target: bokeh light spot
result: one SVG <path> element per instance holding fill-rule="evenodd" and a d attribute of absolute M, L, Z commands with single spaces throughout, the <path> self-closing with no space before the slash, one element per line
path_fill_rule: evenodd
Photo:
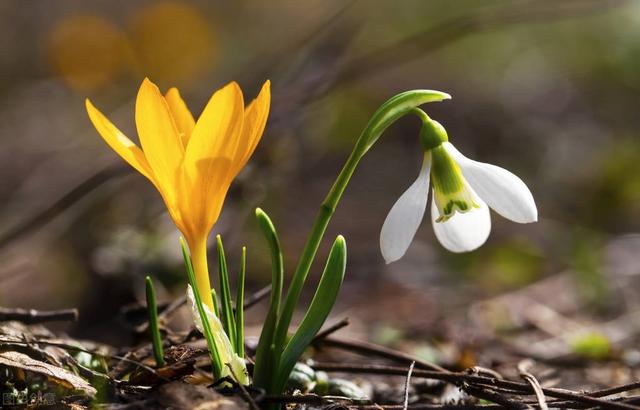
<path fill-rule="evenodd" d="M 157 81 L 180 85 L 188 83 L 206 70 L 210 70 L 215 60 L 216 48 L 211 27 L 203 15 L 196 9 L 186 4 L 174 2 L 158 2 L 142 9 L 132 19 L 130 27 L 131 33 L 131 38 L 142 72 Z"/>
<path fill-rule="evenodd" d="M 47 48 L 50 62 L 55 72 L 70 86 L 79 91 L 92 91 L 103 87 L 111 83 L 123 69 L 125 63 L 126 39 L 123 33 L 114 24 L 99 16 L 88 14 L 76 14 L 63 19 L 56 23 L 49 34 Z"/>

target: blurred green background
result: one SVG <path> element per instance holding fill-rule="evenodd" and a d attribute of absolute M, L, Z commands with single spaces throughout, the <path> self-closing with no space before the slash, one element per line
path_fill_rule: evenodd
<path fill-rule="evenodd" d="M 147 75 L 163 89 L 176 85 L 195 114 L 199 112 L 213 91 L 233 79 L 240 83 L 248 101 L 267 77 L 274 83 L 271 116 L 264 136 L 250 164 L 233 185 L 214 233 L 222 234 L 232 261 L 238 261 L 241 245 L 249 246 L 249 289 L 257 289 L 269 281 L 268 256 L 252 216 L 256 205 L 268 211 L 279 230 L 291 273 L 319 205 L 370 115 L 392 94 L 416 87 L 448 91 L 454 99 L 424 108 L 447 128 L 452 142 L 471 158 L 505 167 L 520 176 L 530 186 L 539 207 L 540 223 L 520 226 L 493 215 L 493 231 L 485 247 L 465 255 L 452 255 L 438 245 L 429 222 L 425 221 L 407 255 L 397 263 L 385 265 L 378 248 L 378 234 L 389 208 L 416 177 L 421 159 L 417 119 L 407 117 L 391 128 L 361 163 L 332 222 L 313 273 L 316 280 L 332 237 L 341 232 L 348 240 L 349 256 L 347 277 L 335 314 L 412 324 L 423 333 L 433 332 L 436 321 L 472 302 L 523 287 L 559 273 L 567 274 L 586 309 L 596 315 L 635 306 L 638 294 L 623 291 L 640 272 L 640 171 L 640 2 L 575 0 L 547 1 L 408 0 L 404 1 L 102 1 L 0 2 L 0 222 L 0 305 L 40 308 L 79 307 L 82 321 L 66 329 L 82 336 L 118 341 L 119 307 L 143 298 L 143 278 L 150 272 L 161 285 L 160 297 L 166 301 L 183 293 L 186 280 L 179 255 L 178 236 L 155 189 L 142 177 L 126 168 L 93 129 L 83 108 L 86 96 L 134 139 L 133 103 L 140 81 Z M 250 323 L 259 324 L 261 315 L 250 313 Z"/>

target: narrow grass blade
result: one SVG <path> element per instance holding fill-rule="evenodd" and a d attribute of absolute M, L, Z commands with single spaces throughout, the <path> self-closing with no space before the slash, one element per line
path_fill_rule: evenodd
<path fill-rule="evenodd" d="M 198 290 L 194 271 L 191 259 L 185 242 L 183 238 L 180 238 L 181 247 L 189 281 L 191 286 L 198 311 L 201 319 L 205 337 L 211 358 L 213 371 L 215 380 L 217 380 L 221 377 L 223 364 L 212 333 L 208 318 L 204 309 L 200 295 Z"/>
<path fill-rule="evenodd" d="M 238 356 L 244 359 L 244 294 L 246 270 L 246 247 L 242 247 L 242 251 L 239 275 L 237 282 L 237 292 L 235 304 L 236 308 L 235 313 L 236 327 L 236 334 L 235 349 Z"/>
<path fill-rule="evenodd" d="M 345 239 L 339 235 L 333 244 L 318 287 L 307 311 L 297 330 L 286 346 L 282 354 L 276 375 L 274 388 L 278 393 L 284 388 L 290 374 L 299 358 L 320 329 L 330 312 L 337 298 L 345 273 L 347 252 Z"/>
<path fill-rule="evenodd" d="M 213 301 L 213 307 L 214 313 L 216 317 L 220 317 L 220 313 L 219 302 L 217 295 L 217 293 L 213 287 L 211 290 L 211 293 Z"/>
<path fill-rule="evenodd" d="M 152 280 L 150 276 L 146 276 L 145 283 L 146 297 L 147 307 L 149 315 L 149 328 L 151 335 L 153 352 L 157 367 L 165 367 L 163 346 L 159 328 L 157 304 L 155 290 Z"/>
<path fill-rule="evenodd" d="M 269 393 L 271 392 L 274 379 L 274 375 L 277 368 L 282 346 L 278 347 L 274 343 L 275 332 L 278 320 L 284 277 L 284 273 L 283 258 L 279 241 L 275 228 L 266 213 L 259 208 L 256 208 L 256 215 L 260 228 L 266 239 L 270 249 L 272 265 L 272 284 L 270 302 L 269 308 L 260 337 L 256 353 L 256 357 L 254 371 L 254 386 L 265 389 Z"/>
<path fill-rule="evenodd" d="M 229 279 L 228 269 L 222 240 L 220 234 L 215 237 L 217 242 L 218 264 L 219 279 L 221 302 L 221 307 L 220 312 L 223 325 L 229 339 L 234 343 L 236 339 L 236 332 L 231 297 Z"/>

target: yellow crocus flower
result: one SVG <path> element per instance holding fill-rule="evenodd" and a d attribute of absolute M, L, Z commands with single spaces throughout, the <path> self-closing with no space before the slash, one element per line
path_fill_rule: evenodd
<path fill-rule="evenodd" d="M 208 235 L 218 218 L 230 184 L 249 159 L 262 136 L 270 109 L 270 82 L 266 81 L 256 99 L 245 107 L 242 92 L 237 83 L 231 82 L 213 94 L 196 122 L 176 88 L 172 88 L 163 96 L 156 85 L 146 78 L 139 89 L 135 107 L 135 120 L 141 148 L 134 143 L 115 126 L 87 99 L 86 106 L 91 121 L 106 143 L 134 168 L 152 182 L 161 195 L 174 222 L 186 239 L 192 256 L 198 289 L 204 303 L 213 311 L 213 304 L 207 264 L 206 245 Z"/>

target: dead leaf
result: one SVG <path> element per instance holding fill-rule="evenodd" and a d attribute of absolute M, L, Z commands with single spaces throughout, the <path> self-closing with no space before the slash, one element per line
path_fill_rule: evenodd
<path fill-rule="evenodd" d="M 16 368 L 26 371 L 41 374 L 52 380 L 58 384 L 70 389 L 81 391 L 90 396 L 94 396 L 97 391 L 90 384 L 80 377 L 62 368 L 32 358 L 25 354 L 13 351 L 0 352 L 0 365 Z"/>

